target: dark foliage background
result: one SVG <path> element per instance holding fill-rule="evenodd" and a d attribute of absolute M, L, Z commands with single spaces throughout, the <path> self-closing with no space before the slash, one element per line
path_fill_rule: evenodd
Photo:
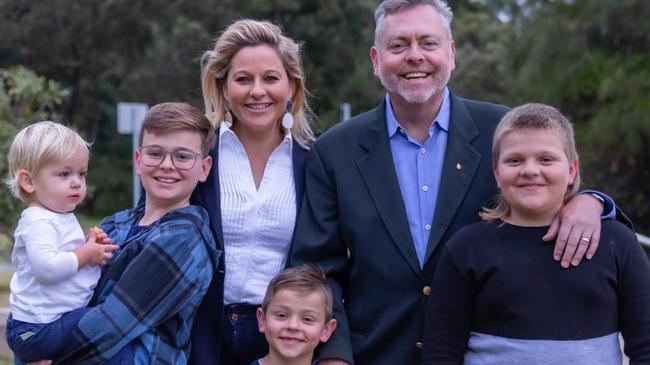
<path fill-rule="evenodd" d="M 281 25 L 287 34 L 303 44 L 304 63 L 321 131 L 339 120 L 339 103 L 351 102 L 353 115 L 376 105 L 384 93 L 372 73 L 368 53 L 373 41 L 373 11 L 379 0 L 238 0 L 205 1 L 135 0 L 88 0 L 83 2 L 64 0 L 0 0 L 0 68 L 3 72 L 0 90 L 0 152 L 4 155 L 9 138 L 23 124 L 45 118 L 56 118 L 70 124 L 94 141 L 90 175 L 91 193 L 83 210 L 99 217 L 131 205 L 131 164 L 130 137 L 116 134 L 116 103 L 124 100 L 152 104 L 164 101 L 186 101 L 201 108 L 199 59 L 226 25 L 239 18 L 269 19 Z M 650 149 L 650 7 L 643 0 L 461 0 L 449 1 L 456 14 L 453 27 L 457 48 L 457 68 L 451 83 L 454 92 L 469 97 L 501 103 L 512 106 L 529 101 L 549 103 L 561 109 L 576 125 L 585 185 L 610 193 L 635 222 L 639 232 L 650 233 Z M 17 206 L 4 189 L 0 194 L 1 213 L 0 224 L 10 228 L 17 217 Z M 32 86 L 32 90 L 10 84 L 11 78 Z M 5 176 L 5 160 L 0 163 L 0 172 Z"/>

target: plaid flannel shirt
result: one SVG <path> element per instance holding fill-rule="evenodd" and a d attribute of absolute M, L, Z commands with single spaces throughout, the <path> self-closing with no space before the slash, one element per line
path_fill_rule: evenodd
<path fill-rule="evenodd" d="M 209 227 L 209 220 L 206 210 L 197 206 L 190 206 L 170 212 L 132 237 L 127 238 L 131 228 L 141 218 L 144 209 L 142 205 L 136 208 L 120 212 L 104 219 L 100 226 L 120 248 L 113 260 L 103 268 L 102 275 L 90 304 L 93 308 L 82 317 L 62 355 L 55 362 L 59 364 L 102 364 L 129 343 L 133 346 L 133 364 L 170 364 L 179 365 L 188 363 L 190 348 L 190 332 L 196 311 L 207 290 L 220 255 Z"/>

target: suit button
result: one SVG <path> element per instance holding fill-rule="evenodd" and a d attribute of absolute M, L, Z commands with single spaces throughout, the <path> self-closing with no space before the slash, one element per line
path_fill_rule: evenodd
<path fill-rule="evenodd" d="M 423 343 L 419 341 L 415 343 L 415 347 L 418 349 L 422 349 L 423 345 Z"/>
<path fill-rule="evenodd" d="M 430 286 L 424 286 L 422 290 L 422 291 L 425 296 L 429 296 L 430 295 L 432 290 Z"/>

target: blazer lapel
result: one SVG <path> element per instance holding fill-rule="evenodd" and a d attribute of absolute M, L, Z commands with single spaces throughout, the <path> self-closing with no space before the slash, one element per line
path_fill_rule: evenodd
<path fill-rule="evenodd" d="M 211 149 L 210 154 L 212 158 L 212 166 L 211 171 L 205 182 L 199 184 L 192 194 L 191 203 L 199 205 L 205 208 L 208 212 L 211 228 L 218 246 L 223 250 L 224 248 L 220 201 L 220 191 L 218 158 L 219 140 L 218 127 L 215 131 L 216 137 L 215 147 Z"/>
<path fill-rule="evenodd" d="M 387 132 L 385 117 L 385 101 L 378 108 L 373 111 L 369 117 L 373 122 L 361 137 L 361 144 L 368 152 L 357 164 L 361 175 L 367 187 L 379 214 L 389 233 L 402 254 L 417 275 L 421 274 L 421 270 L 412 239 L 401 192 L 395 170 Z"/>
<path fill-rule="evenodd" d="M 296 213 L 298 216 L 302 203 L 302 199 L 304 194 L 305 184 L 305 167 L 308 156 L 308 150 L 307 150 L 301 146 L 294 140 L 293 142 L 292 157 L 294 183 L 296 194 L 296 200 L 297 208 Z"/>
<path fill-rule="evenodd" d="M 479 133 L 469 113 L 461 99 L 450 93 L 451 101 L 451 117 L 447 145 L 435 212 L 425 258 L 426 263 L 438 245 L 449 226 L 468 190 L 479 164 L 481 156 L 470 143 Z"/>

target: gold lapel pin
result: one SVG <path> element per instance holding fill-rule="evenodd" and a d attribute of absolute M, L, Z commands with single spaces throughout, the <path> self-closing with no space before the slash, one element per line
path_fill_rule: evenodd
<path fill-rule="evenodd" d="M 456 164 L 456 169 L 459 170 L 461 170 L 462 166 L 459 162 Z"/>

